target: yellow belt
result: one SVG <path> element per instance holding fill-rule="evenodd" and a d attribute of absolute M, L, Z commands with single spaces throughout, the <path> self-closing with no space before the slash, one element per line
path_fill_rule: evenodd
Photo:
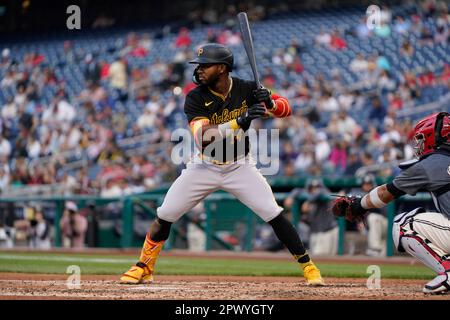
<path fill-rule="evenodd" d="M 210 162 L 213 164 L 218 165 L 227 165 L 232 163 L 232 161 L 221 162 L 217 160 L 210 157 L 205 156 L 202 154 L 200 154 L 200 159 L 209 161 Z M 241 159 L 245 158 L 245 155 L 239 157 L 235 160 L 233 160 L 233 162 L 237 161 Z"/>

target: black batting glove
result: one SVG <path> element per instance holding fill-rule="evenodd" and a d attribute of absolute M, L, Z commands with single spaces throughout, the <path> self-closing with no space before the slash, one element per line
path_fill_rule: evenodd
<path fill-rule="evenodd" d="M 263 87 L 253 91 L 255 99 L 262 104 L 263 102 L 268 109 L 273 109 L 274 105 L 274 101 L 272 100 L 270 91 L 267 89 Z"/>
<path fill-rule="evenodd" d="M 247 110 L 236 119 L 237 124 L 246 131 L 248 129 L 252 120 L 263 117 L 266 113 L 266 109 L 263 105 L 259 104 L 254 104 L 256 105 L 249 106 Z"/>

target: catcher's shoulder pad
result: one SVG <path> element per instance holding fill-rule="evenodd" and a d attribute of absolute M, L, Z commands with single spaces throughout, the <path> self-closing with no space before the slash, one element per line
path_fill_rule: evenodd
<path fill-rule="evenodd" d="M 399 164 L 399 168 L 403 170 L 404 170 L 416 164 L 421 160 L 417 159 L 413 159 L 411 160 L 405 161 Z"/>

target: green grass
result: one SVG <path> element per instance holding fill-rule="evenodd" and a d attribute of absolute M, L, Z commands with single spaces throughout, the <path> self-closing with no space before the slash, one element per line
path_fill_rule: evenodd
<path fill-rule="evenodd" d="M 65 274 L 69 265 L 78 265 L 81 269 L 82 274 L 115 274 L 119 275 L 128 269 L 130 265 L 136 262 L 136 256 L 126 256 L 71 254 L 43 253 L 28 253 L 0 252 L 0 272 L 44 273 L 51 274 Z M 260 276 L 297 276 L 301 274 L 297 265 L 292 260 L 280 261 L 250 260 L 240 259 L 217 259 L 162 256 L 157 263 L 157 274 L 168 275 L 225 275 Z M 367 271 L 368 264 L 334 263 L 317 263 L 324 277 L 353 277 L 366 278 L 370 275 Z M 424 267 L 403 265 L 380 264 L 381 277 L 386 278 L 421 279 L 428 279 L 434 275 L 431 271 Z"/>

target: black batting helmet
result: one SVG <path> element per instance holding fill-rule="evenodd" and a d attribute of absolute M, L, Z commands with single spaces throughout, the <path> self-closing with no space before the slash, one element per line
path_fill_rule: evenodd
<path fill-rule="evenodd" d="M 232 71 L 233 67 L 234 60 L 233 55 L 230 49 L 220 44 L 214 43 L 209 43 L 199 47 L 197 51 L 197 57 L 193 60 L 188 63 L 195 64 L 223 64 L 227 65 L 229 71 Z"/>

